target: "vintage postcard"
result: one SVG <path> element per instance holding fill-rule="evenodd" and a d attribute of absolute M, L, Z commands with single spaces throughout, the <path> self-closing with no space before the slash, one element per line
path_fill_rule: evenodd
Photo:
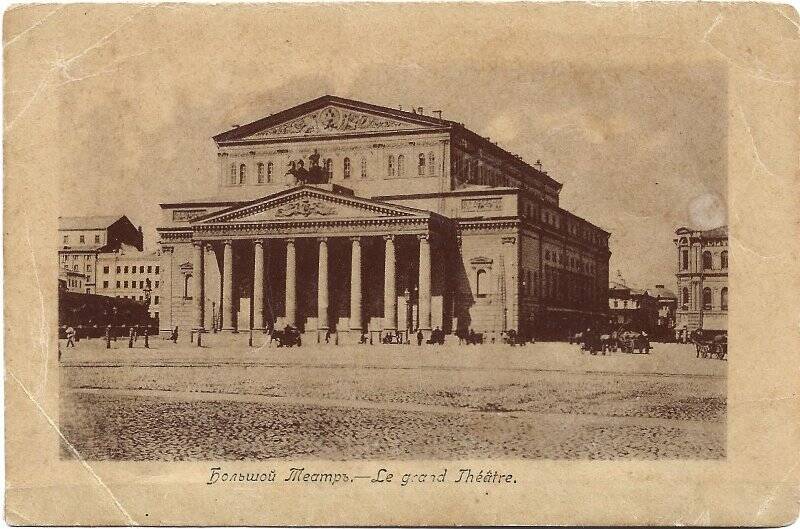
<path fill-rule="evenodd" d="M 75 4 L 14 6 L 4 12 L 5 368 L 6 521 L 13 525 L 495 525 L 499 524 L 779 526 L 797 519 L 800 499 L 800 403 L 798 399 L 798 206 L 800 18 L 793 8 L 775 4 L 624 4 L 338 3 L 334 4 Z"/>

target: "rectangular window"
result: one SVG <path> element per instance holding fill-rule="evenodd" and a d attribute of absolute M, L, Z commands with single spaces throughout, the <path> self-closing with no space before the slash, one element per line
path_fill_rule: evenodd
<path fill-rule="evenodd" d="M 159 268 L 161 267 L 157 266 L 155 268 L 155 273 L 158 274 L 159 274 Z"/>
<path fill-rule="evenodd" d="M 155 281 L 155 288 L 158 288 L 159 286 L 159 281 Z"/>
<path fill-rule="evenodd" d="M 128 288 L 128 283 L 129 283 L 128 281 L 124 281 L 123 286 L 125 287 L 123 288 Z"/>
<path fill-rule="evenodd" d="M 121 267 L 119 266 L 116 267 L 116 272 L 117 274 L 121 273 Z"/>
<path fill-rule="evenodd" d="M 147 267 L 147 272 L 148 274 L 152 273 L 152 266 L 150 265 L 148 266 Z"/>
<path fill-rule="evenodd" d="M 64 235 L 63 238 L 63 242 L 66 246 L 68 244 L 69 240 L 69 239 L 68 235 Z"/>
<path fill-rule="evenodd" d="M 89 272 L 92 270 L 92 265 L 88 264 L 86 266 L 86 271 Z"/>
<path fill-rule="evenodd" d="M 681 269 L 683 270 L 687 270 L 688 268 L 689 258 L 688 251 L 689 250 L 685 249 L 681 251 Z"/>
<path fill-rule="evenodd" d="M 159 296 L 154 296 L 154 305 L 158 305 L 159 303 Z"/>
<path fill-rule="evenodd" d="M 144 266 L 140 266 L 139 268 L 139 272 L 141 273 L 145 273 L 144 272 L 145 267 Z"/>
<path fill-rule="evenodd" d="M 85 237 L 84 235 L 80 235 L 79 238 L 79 242 L 82 244 L 86 243 L 85 242 Z"/>
<path fill-rule="evenodd" d="M 139 281 L 139 288 L 144 288 L 144 281 Z"/>
<path fill-rule="evenodd" d="M 124 268 L 124 273 L 128 274 L 127 273 L 129 272 L 129 268 L 130 267 L 126 266 Z"/>
<path fill-rule="evenodd" d="M 94 239 L 95 243 L 100 243 L 100 235 L 95 235 Z"/>
<path fill-rule="evenodd" d="M 120 288 L 120 281 L 116 281 L 116 288 Z"/>
<path fill-rule="evenodd" d="M 109 284 L 109 282 L 107 281 L 103 281 L 103 288 L 106 289 L 108 288 Z"/>
<path fill-rule="evenodd" d="M 103 272 L 104 274 L 108 274 L 109 272 L 109 268 L 108 266 L 104 266 L 103 268 Z"/>

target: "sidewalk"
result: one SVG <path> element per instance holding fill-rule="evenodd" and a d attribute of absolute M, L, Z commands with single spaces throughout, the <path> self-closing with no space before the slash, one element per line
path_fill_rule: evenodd
<path fill-rule="evenodd" d="M 650 354 L 624 354 L 619 352 L 593 356 L 581 351 L 577 345 L 557 342 L 543 342 L 514 347 L 498 344 L 471 346 L 448 345 L 440 346 L 389 345 L 382 344 L 347 346 L 312 344 L 297 348 L 260 347 L 253 348 L 237 343 L 229 347 L 199 347 L 189 344 L 174 344 L 167 340 L 157 338 L 150 341 L 150 349 L 145 349 L 141 338 L 132 350 L 127 347 L 127 341 L 118 340 L 108 351 L 103 340 L 81 340 L 75 348 L 64 349 L 64 341 L 60 341 L 62 365 L 68 366 L 206 366 L 219 364 L 308 367 L 342 367 L 388 369 L 533 370 L 550 371 L 702 376 L 725 377 L 727 372 L 727 362 L 709 359 L 696 359 L 693 345 L 655 343 Z"/>

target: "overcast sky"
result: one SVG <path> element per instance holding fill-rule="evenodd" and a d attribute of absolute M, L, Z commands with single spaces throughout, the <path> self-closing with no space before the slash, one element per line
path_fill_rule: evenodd
<path fill-rule="evenodd" d="M 64 35 L 36 45 L 42 70 L 19 82 L 34 89 L 45 78 L 40 97 L 51 100 L 49 115 L 32 115 L 48 105 L 6 109 L 12 113 L 27 112 L 26 119 L 53 119 L 61 142 L 53 168 L 59 175 L 65 197 L 60 215 L 125 213 L 146 231 L 146 244 L 154 247 L 159 202 L 213 195 L 217 168 L 212 135 L 327 93 L 386 106 L 422 106 L 462 123 L 532 163 L 539 158 L 550 175 L 563 184 L 560 205 L 611 232 L 611 277 L 619 269 L 630 284 L 645 287 L 658 283 L 673 285 L 676 259 L 672 239 L 677 226 L 711 228 L 726 222 L 726 74 L 721 62 L 697 51 L 693 42 L 670 38 L 669 24 L 637 23 L 636 9 L 619 8 L 599 16 L 589 8 L 565 20 L 553 6 L 524 7 L 430 6 L 413 12 L 407 7 L 336 7 L 314 12 L 288 6 L 227 9 L 196 6 L 105 6 L 48 6 L 29 15 L 33 22 L 52 11 L 41 24 Z M 629 26 L 626 34 L 613 36 L 622 18 Z M 32 147 L 48 138 L 34 138 Z"/>

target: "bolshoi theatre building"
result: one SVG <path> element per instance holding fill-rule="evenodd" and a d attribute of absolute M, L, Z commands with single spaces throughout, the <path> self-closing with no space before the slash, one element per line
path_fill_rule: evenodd
<path fill-rule="evenodd" d="M 257 333 L 289 324 L 298 327 L 307 343 L 332 338 L 349 344 L 365 333 L 375 340 L 389 334 L 423 331 L 497 333 L 514 328 L 525 336 L 559 335 L 607 320 L 609 233 L 558 206 L 561 184 L 541 170 L 456 122 L 416 110 L 409 112 L 331 96 L 324 96 L 214 136 L 218 160 L 216 196 L 161 204 L 162 218 L 158 229 L 162 272 L 160 326 L 162 331 L 240 333 L 254 329 Z"/>

